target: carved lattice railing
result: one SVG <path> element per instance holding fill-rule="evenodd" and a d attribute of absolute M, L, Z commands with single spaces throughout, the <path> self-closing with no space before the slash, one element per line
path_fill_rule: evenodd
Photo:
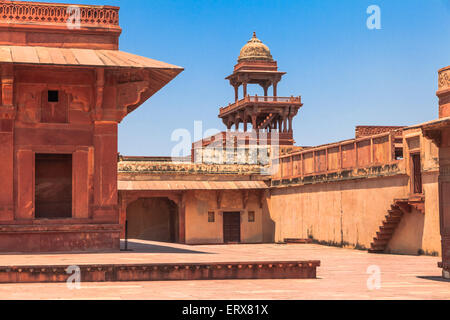
<path fill-rule="evenodd" d="M 81 25 L 119 25 L 119 8 L 115 7 L 72 6 L 63 4 L 39 4 L 12 2 L 8 2 L 4 3 L 0 3 L 0 20 L 11 22 L 26 22 L 49 23 L 65 23 L 70 19 L 74 17 L 75 10 L 79 10 L 80 21 Z"/>

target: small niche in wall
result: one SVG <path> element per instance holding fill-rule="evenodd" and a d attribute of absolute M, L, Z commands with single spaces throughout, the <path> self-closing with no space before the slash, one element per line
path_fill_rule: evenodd
<path fill-rule="evenodd" d="M 55 90 L 44 90 L 42 94 L 41 107 L 41 123 L 68 123 L 68 102 L 67 95 L 63 91 Z"/>
<path fill-rule="evenodd" d="M 255 212 L 253 211 L 249 211 L 248 214 L 248 222 L 255 222 Z"/>
<path fill-rule="evenodd" d="M 208 212 L 208 222 L 210 223 L 214 223 L 215 221 L 215 212 Z"/>
<path fill-rule="evenodd" d="M 48 102 L 54 103 L 59 102 L 59 91 L 55 90 L 49 90 L 48 93 Z"/>

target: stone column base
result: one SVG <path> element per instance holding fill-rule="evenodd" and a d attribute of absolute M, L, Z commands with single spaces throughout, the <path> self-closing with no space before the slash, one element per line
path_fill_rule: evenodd
<path fill-rule="evenodd" d="M 445 279 L 449 279 L 450 281 L 450 271 L 444 270 L 443 271 L 443 278 Z"/>

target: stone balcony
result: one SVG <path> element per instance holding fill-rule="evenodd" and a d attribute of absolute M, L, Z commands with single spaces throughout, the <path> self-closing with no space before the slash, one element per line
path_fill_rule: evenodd
<path fill-rule="evenodd" d="M 275 97 L 261 96 L 254 95 L 256 96 L 247 96 L 243 99 L 236 102 L 220 109 L 220 113 L 219 117 L 224 117 L 229 115 L 235 112 L 240 111 L 249 107 L 254 106 L 266 108 L 272 108 L 275 110 L 293 106 L 300 108 L 303 104 L 302 105 L 301 97 Z"/>

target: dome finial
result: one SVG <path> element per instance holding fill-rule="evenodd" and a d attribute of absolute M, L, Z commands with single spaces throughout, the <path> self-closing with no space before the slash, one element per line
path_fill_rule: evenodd
<path fill-rule="evenodd" d="M 253 34 L 253 38 L 258 38 L 256 36 L 256 32 L 254 30 Z"/>

